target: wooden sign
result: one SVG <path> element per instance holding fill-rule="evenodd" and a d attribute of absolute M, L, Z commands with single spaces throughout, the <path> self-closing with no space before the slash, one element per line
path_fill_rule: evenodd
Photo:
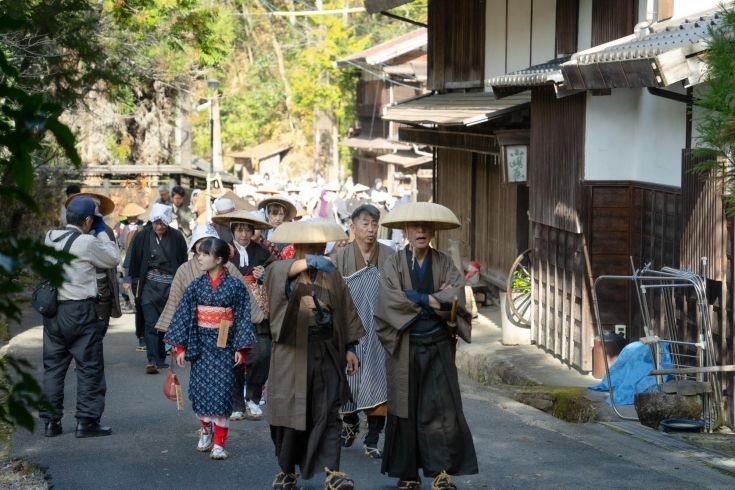
<path fill-rule="evenodd" d="M 423 179 L 429 179 L 433 178 L 433 169 L 419 169 L 417 172 L 417 177 Z"/>
<path fill-rule="evenodd" d="M 509 145 L 503 147 L 504 155 L 504 174 L 506 183 L 525 183 L 527 179 L 528 153 L 528 145 Z"/>

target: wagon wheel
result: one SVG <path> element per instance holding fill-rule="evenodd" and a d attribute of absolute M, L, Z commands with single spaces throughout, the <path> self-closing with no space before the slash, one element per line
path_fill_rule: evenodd
<path fill-rule="evenodd" d="M 531 267 L 531 249 L 528 249 L 516 258 L 510 270 L 506 284 L 507 298 L 508 306 L 510 310 L 520 323 L 530 326 L 531 322 L 527 319 L 528 313 L 532 305 L 531 284 L 530 265 Z"/>

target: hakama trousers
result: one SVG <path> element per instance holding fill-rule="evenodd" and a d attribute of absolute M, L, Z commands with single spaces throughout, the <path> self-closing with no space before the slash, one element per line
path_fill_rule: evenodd
<path fill-rule="evenodd" d="M 451 475 L 465 475 L 478 473 L 477 460 L 471 433 L 463 413 L 455 360 L 455 340 L 444 330 L 430 337 L 410 338 L 409 369 L 408 418 L 400 418 L 388 412 L 381 473 L 397 478 L 408 479 L 417 477 L 421 468 L 425 477 L 433 478 L 443 471 Z"/>
<path fill-rule="evenodd" d="M 296 473 L 296 464 L 300 467 L 301 477 L 306 480 L 312 478 L 316 472 L 320 472 L 326 467 L 334 471 L 339 470 L 340 465 L 341 447 L 340 437 L 342 426 L 339 411 L 342 405 L 341 393 L 346 380 L 337 358 L 337 353 L 330 341 L 310 341 L 308 342 L 307 361 L 307 401 L 306 430 L 300 431 L 289 427 L 271 426 L 271 436 L 275 446 L 275 453 L 282 471 L 286 473 Z"/>

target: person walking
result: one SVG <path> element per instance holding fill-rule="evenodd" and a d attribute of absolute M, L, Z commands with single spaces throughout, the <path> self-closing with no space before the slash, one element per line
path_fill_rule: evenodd
<path fill-rule="evenodd" d="M 332 262 L 322 255 L 327 242 L 341 239 L 344 233 L 337 223 L 308 221 L 281 224 L 271 238 L 278 243 L 295 243 L 295 258 L 275 262 L 269 266 L 265 281 L 270 307 L 270 331 L 273 338 L 268 390 L 269 405 L 267 416 L 281 472 L 276 475 L 273 484 L 274 490 L 295 490 L 297 482 L 296 465 L 300 468 L 302 478 L 308 480 L 325 467 L 326 475 L 325 490 L 352 490 L 355 484 L 346 474 L 339 471 L 341 450 L 339 410 L 351 397 L 345 373 L 352 375 L 357 371 L 358 361 L 353 349 L 365 333 L 345 283 Z"/>
<path fill-rule="evenodd" d="M 186 192 L 184 188 L 180 186 L 175 186 L 172 190 L 172 214 L 177 224 L 178 230 L 182 232 L 187 241 L 191 238 L 190 222 L 192 221 L 192 212 L 189 206 L 184 203 Z"/>
<path fill-rule="evenodd" d="M 75 436 L 80 438 L 111 435 L 111 428 L 100 424 L 105 405 L 106 386 L 103 350 L 104 327 L 98 316 L 95 305 L 98 292 L 95 277 L 97 268 L 111 268 L 119 265 L 120 257 L 116 243 L 107 236 L 102 215 L 96 212 L 97 205 L 90 197 L 76 196 L 71 199 L 66 208 L 67 227 L 63 230 L 52 230 L 46 234 L 45 244 L 59 250 L 66 250 L 77 257 L 64 268 L 68 278 L 57 291 L 58 307 L 55 318 L 43 318 L 43 357 L 44 371 L 42 385 L 43 396 L 54 410 L 42 409 L 39 416 L 45 421 L 45 437 L 53 437 L 62 433 L 62 423 L 65 378 L 72 359 L 76 362 L 77 391 L 76 412 L 77 425 Z"/>
<path fill-rule="evenodd" d="M 271 342 L 268 318 L 268 301 L 263 281 L 267 266 L 275 260 L 266 248 L 252 240 L 255 231 L 270 229 L 270 225 L 247 211 L 240 210 L 228 214 L 215 216 L 212 221 L 222 226 L 228 226 L 234 240 L 230 244 L 233 250 L 231 261 L 242 275 L 250 293 L 262 314 L 251 318 L 255 337 L 253 347 L 248 354 L 244 367 L 236 367 L 236 381 L 231 420 L 243 420 L 247 414 L 249 420 L 260 420 L 263 414 L 260 405 L 263 388 L 267 382 L 271 353 Z M 247 384 L 245 379 L 247 371 Z"/>
<path fill-rule="evenodd" d="M 186 360 L 192 363 L 189 386 L 189 398 L 201 425 L 197 450 L 201 452 L 210 451 L 210 459 L 221 460 L 229 458 L 225 449 L 232 408 L 232 400 L 235 381 L 233 366 L 240 366 L 244 361 L 245 353 L 252 343 L 252 332 L 250 326 L 250 302 L 248 293 L 242 281 L 233 278 L 225 267 L 230 253 L 228 243 L 216 238 L 207 238 L 199 247 L 197 258 L 200 268 L 205 274 L 198 277 L 188 286 L 174 314 L 170 325 L 164 337 L 166 343 L 174 347 L 176 364 L 183 368 Z"/>
<path fill-rule="evenodd" d="M 373 206 L 368 203 L 355 209 L 351 216 L 351 231 L 355 240 L 338 252 L 335 258 L 337 269 L 345 279 L 366 332 L 356 352 L 361 368 L 355 375 L 348 377 L 353 398 L 342 408 L 344 424 L 341 435 L 342 447 L 351 447 L 359 434 L 360 420 L 358 412 L 362 411 L 367 415 L 368 431 L 364 440 L 365 454 L 375 459 L 381 459 L 383 453 L 378 447 L 380 434 L 385 425 L 387 410 L 387 392 L 384 350 L 375 331 L 374 313 L 381 268 L 390 256 L 395 254 L 393 249 L 377 241 L 378 225 L 381 213 Z"/>
<path fill-rule="evenodd" d="M 455 360 L 457 336 L 469 343 L 471 339 L 471 315 L 465 307 L 464 281 L 449 255 L 431 248 L 430 244 L 434 231 L 460 228 L 460 223 L 451 210 L 438 204 L 421 202 L 404 204 L 393 209 L 383 220 L 382 226 L 403 229 L 410 245 L 388 258 L 382 267 L 375 314 L 378 336 L 385 349 L 388 390 L 388 408 L 382 472 L 398 479 L 398 489 L 416 489 L 420 487 L 419 469 L 423 469 L 423 476 L 433 478 L 431 490 L 457 490 L 449 475 L 472 475 L 479 471 L 472 437 L 463 412 Z"/>
<path fill-rule="evenodd" d="M 156 374 L 160 369 L 170 367 L 165 362 L 166 353 L 162 335 L 155 327 L 161 313 L 165 307 L 174 276 L 179 267 L 187 261 L 187 246 L 183 234 L 169 226 L 172 219 L 172 207 L 157 202 L 148 217 L 151 224 L 135 235 L 130 252 L 129 274 L 133 280 L 137 279 L 137 287 L 134 293 L 140 302 L 144 318 L 146 349 L 148 362 L 145 368 L 145 374 Z"/>

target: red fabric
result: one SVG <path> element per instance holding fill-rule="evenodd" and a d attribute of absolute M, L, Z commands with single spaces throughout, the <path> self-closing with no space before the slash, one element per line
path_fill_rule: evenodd
<path fill-rule="evenodd" d="M 245 282 L 249 284 L 255 284 L 257 281 L 254 275 L 246 275 L 248 276 L 244 276 Z"/>
<path fill-rule="evenodd" d="M 211 286 L 213 290 L 217 288 L 218 285 L 225 273 L 226 269 L 224 267 L 221 272 L 217 277 L 213 279 L 209 273 L 208 275 Z"/>
<path fill-rule="evenodd" d="M 295 254 L 295 248 L 293 244 L 289 244 L 281 251 L 281 255 L 283 260 L 287 260 L 293 258 Z"/>
<path fill-rule="evenodd" d="M 248 348 L 245 348 L 238 351 L 242 356 L 242 361 L 241 365 L 244 365 L 246 361 L 247 357 L 247 352 Z"/>
<path fill-rule="evenodd" d="M 175 350 L 176 356 L 180 355 L 181 353 L 185 352 L 185 349 L 183 347 L 179 346 L 175 346 L 174 348 Z"/>
<path fill-rule="evenodd" d="M 227 437 L 228 432 L 228 428 L 222 427 L 218 425 L 214 424 L 214 444 L 224 448 Z"/>
<path fill-rule="evenodd" d="M 218 307 L 202 305 L 198 305 L 196 310 L 197 314 L 197 325 L 208 328 L 218 328 L 222 320 L 226 320 L 232 322 L 234 321 L 234 312 L 232 308 L 226 307 Z"/>
<path fill-rule="evenodd" d="M 207 421 L 200 420 L 201 427 L 206 430 L 209 430 L 210 428 L 210 422 L 205 422 Z"/>

